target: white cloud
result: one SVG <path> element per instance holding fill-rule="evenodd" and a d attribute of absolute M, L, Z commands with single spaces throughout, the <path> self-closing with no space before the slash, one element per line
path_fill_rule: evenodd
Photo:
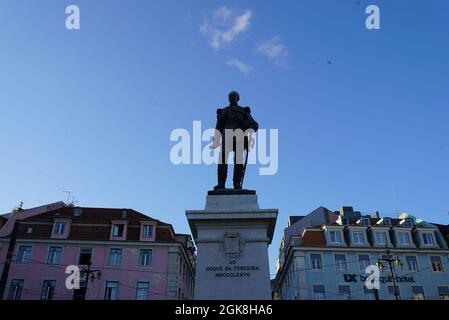
<path fill-rule="evenodd" d="M 261 54 L 273 61 L 276 65 L 280 66 L 285 64 L 288 53 L 286 46 L 280 41 L 279 37 L 276 36 L 260 43 L 256 47 L 256 51 Z"/>
<path fill-rule="evenodd" d="M 240 71 L 245 74 L 248 74 L 252 69 L 253 68 L 237 59 L 230 59 L 232 60 L 228 60 L 226 64 L 233 67 L 237 68 Z"/>
<path fill-rule="evenodd" d="M 223 47 L 224 45 L 229 44 L 241 34 L 248 29 L 252 15 L 252 11 L 247 9 L 243 13 L 239 15 L 227 7 L 223 6 L 213 12 L 212 19 L 206 19 L 199 29 L 201 33 L 208 37 L 211 47 L 217 50 Z"/>

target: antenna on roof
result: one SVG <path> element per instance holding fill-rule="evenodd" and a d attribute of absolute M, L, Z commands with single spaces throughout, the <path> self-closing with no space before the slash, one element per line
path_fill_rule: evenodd
<path fill-rule="evenodd" d="M 70 197 L 71 195 L 71 191 L 62 191 L 63 193 L 67 193 L 67 197 L 66 204 L 69 204 Z"/>
<path fill-rule="evenodd" d="M 74 207 L 77 202 L 78 204 L 78 201 L 75 201 L 75 196 L 72 196 L 72 200 L 68 205 L 72 207 Z"/>

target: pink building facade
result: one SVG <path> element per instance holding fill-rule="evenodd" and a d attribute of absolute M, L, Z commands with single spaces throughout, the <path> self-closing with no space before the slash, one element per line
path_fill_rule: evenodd
<path fill-rule="evenodd" d="M 193 299 L 195 263 L 195 252 L 190 236 L 175 233 L 171 225 L 156 220 L 134 210 L 125 209 L 84 208 L 68 206 L 61 206 L 56 209 L 31 215 L 25 211 L 17 212 L 10 215 L 0 231 L 0 270 L 5 269 L 9 244 L 14 235 L 12 224 L 18 223 L 16 240 L 4 292 L 3 299 L 41 300 L 61 300 L 76 299 L 99 300 L 136 300 Z M 66 273 L 68 265 L 81 270 L 80 289 L 70 288 L 75 282 L 65 283 L 74 273 Z M 86 282 L 86 272 L 81 272 L 87 269 L 91 271 Z"/>

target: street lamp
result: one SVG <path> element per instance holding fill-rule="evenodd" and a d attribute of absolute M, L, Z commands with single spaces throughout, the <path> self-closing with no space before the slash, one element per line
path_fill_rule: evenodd
<path fill-rule="evenodd" d="M 400 300 L 400 296 L 396 285 L 395 273 L 394 271 L 393 264 L 394 264 L 398 265 L 401 269 L 403 268 L 403 264 L 399 258 L 392 255 L 388 247 L 387 246 L 386 251 L 387 255 L 383 258 L 378 259 L 377 264 L 376 262 L 377 267 L 381 270 L 385 267 L 383 262 L 387 262 L 389 266 L 389 267 L 392 277 L 394 289 L 394 295 L 396 299 L 396 300 Z"/>
<path fill-rule="evenodd" d="M 85 282 L 85 286 L 84 299 L 88 298 L 87 297 L 88 284 L 89 280 L 92 282 L 96 279 L 101 279 L 101 274 L 102 276 L 101 270 L 91 270 L 90 268 L 92 263 L 90 260 L 87 265 L 87 268 L 85 267 L 82 268 L 80 272 L 81 276 L 84 277 L 84 275 L 86 280 Z"/>

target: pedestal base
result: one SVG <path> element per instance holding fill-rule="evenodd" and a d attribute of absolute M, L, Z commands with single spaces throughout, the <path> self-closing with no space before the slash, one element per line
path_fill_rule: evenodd
<path fill-rule="evenodd" d="M 278 209 L 259 209 L 255 192 L 248 193 L 246 189 L 229 193 L 221 194 L 215 191 L 207 195 L 205 210 L 194 210 L 186 211 L 187 218 L 197 247 L 197 263 L 195 285 L 195 300 L 271 300 L 271 287 L 268 254 L 268 246 L 271 242 L 273 236 Z"/>

